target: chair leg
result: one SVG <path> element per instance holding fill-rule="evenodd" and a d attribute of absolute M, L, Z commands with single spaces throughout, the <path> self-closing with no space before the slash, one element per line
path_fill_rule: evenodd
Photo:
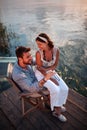
<path fill-rule="evenodd" d="M 20 99 L 22 100 L 22 115 L 26 114 L 25 113 L 25 109 L 24 111 L 25 108 L 24 103 L 24 98 Z"/>
<path fill-rule="evenodd" d="M 34 110 L 38 107 L 41 108 L 39 109 L 45 108 L 45 103 L 47 103 L 49 98 L 49 96 L 42 96 L 40 97 L 32 98 L 28 98 L 26 101 L 27 101 L 31 104 L 33 104 L 33 106 L 25 111 L 25 99 L 24 97 L 21 97 L 22 103 L 22 115 L 24 116 L 28 113 Z M 33 101 L 34 98 L 35 102 L 34 103 L 30 101 Z"/>
<path fill-rule="evenodd" d="M 25 111 L 25 100 L 22 96 L 21 98 L 22 102 L 22 115 L 24 116 L 28 113 L 34 110 L 38 107 L 40 107 L 42 103 L 40 98 L 36 98 L 36 101 L 37 105 L 33 106 L 31 107 L 33 108 L 30 108 Z"/>

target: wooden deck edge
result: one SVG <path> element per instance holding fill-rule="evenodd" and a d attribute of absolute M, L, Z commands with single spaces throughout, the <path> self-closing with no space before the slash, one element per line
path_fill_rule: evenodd
<path fill-rule="evenodd" d="M 75 105 L 76 106 L 83 111 L 87 113 L 87 110 L 82 107 L 80 107 L 82 106 L 78 104 L 72 100 L 68 98 L 68 101 Z"/>
<path fill-rule="evenodd" d="M 73 89 L 74 88 L 69 88 L 70 92 L 71 91 L 77 95 L 81 97 L 86 99 L 87 97 L 84 96 L 78 92 Z"/>

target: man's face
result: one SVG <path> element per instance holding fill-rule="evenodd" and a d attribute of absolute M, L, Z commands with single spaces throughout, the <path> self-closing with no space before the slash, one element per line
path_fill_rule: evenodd
<path fill-rule="evenodd" d="M 30 53 L 29 52 L 25 52 L 24 54 L 23 52 L 23 56 L 22 60 L 23 64 L 27 65 L 31 64 L 32 60 L 32 57 Z"/>

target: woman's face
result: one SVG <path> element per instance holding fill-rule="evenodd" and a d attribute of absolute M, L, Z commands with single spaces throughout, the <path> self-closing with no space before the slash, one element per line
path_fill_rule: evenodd
<path fill-rule="evenodd" d="M 36 42 L 39 49 L 44 50 L 47 48 L 47 43 L 43 42 L 41 42 L 37 40 Z"/>

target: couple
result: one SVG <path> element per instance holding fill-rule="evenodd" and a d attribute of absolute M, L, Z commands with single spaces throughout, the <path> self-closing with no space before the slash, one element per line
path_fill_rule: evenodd
<path fill-rule="evenodd" d="M 24 47 L 25 46 L 20 46 L 16 49 L 17 63 L 16 62 L 13 69 L 12 76 L 13 80 L 24 90 L 27 90 L 32 92 L 34 91 L 38 91 L 43 88 L 44 85 L 49 91 L 50 93 L 50 101 L 51 111 L 53 112 L 53 116 L 57 117 L 60 121 L 65 122 L 67 121 L 66 117 L 62 114 L 60 114 L 66 110 L 64 106 L 63 106 L 66 102 L 68 94 L 68 87 L 58 74 L 56 73 L 55 69 L 57 66 L 59 58 L 59 51 L 58 49 L 54 47 L 53 43 L 47 34 L 43 33 L 42 33 L 38 35 L 36 39 L 36 42 L 39 49 L 36 53 L 36 66 L 35 73 L 33 70 L 31 66 L 32 62 L 32 57 L 30 53 L 30 48 Z"/>

